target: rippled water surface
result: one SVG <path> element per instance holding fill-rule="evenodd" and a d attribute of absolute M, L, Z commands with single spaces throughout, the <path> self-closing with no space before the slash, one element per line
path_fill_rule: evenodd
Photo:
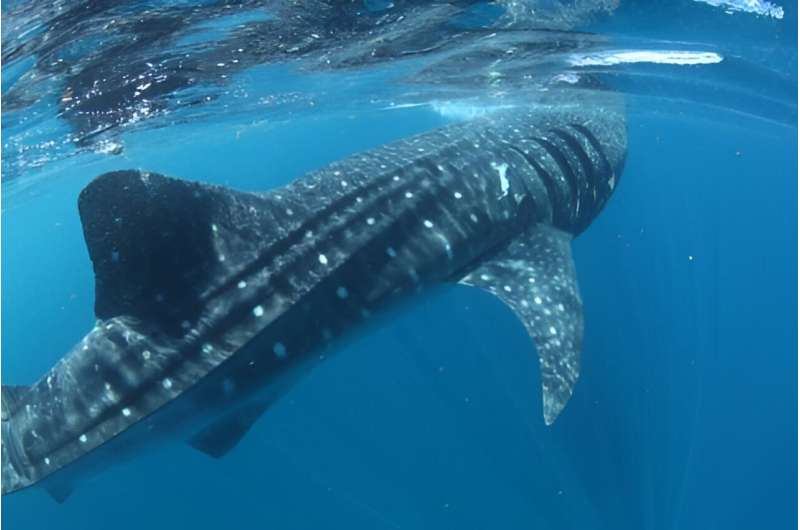
<path fill-rule="evenodd" d="M 428 105 L 451 118 L 488 108 L 514 105 L 554 87 L 596 90 L 616 89 L 640 96 L 721 108 L 791 126 L 795 110 L 792 29 L 781 8 L 766 2 L 655 2 L 617 6 L 617 2 L 527 2 L 511 0 L 495 2 L 285 2 L 275 0 L 232 2 L 7 2 L 3 12 L 4 105 L 3 182 L 30 180 L 57 161 L 83 154 L 123 155 L 126 135 L 182 124 L 197 125 L 276 123 L 338 111 L 365 112 Z M 7 186 L 11 193 L 24 183 Z"/>

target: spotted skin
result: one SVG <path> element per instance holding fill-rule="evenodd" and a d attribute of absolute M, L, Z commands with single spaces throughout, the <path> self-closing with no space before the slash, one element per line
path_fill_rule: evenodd
<path fill-rule="evenodd" d="M 253 194 L 136 171 L 113 172 L 96 178 L 82 193 L 78 202 L 86 241 L 95 271 L 97 325 L 38 382 L 5 398 L 2 431 L 2 481 L 4 494 L 32 485 L 67 467 L 72 475 L 81 476 L 79 463 L 104 447 L 125 442 L 128 432 L 176 433 L 191 420 L 237 424 L 224 419 L 250 401 L 265 405 L 279 398 L 312 364 L 321 346 L 342 335 L 394 301 L 439 283 L 457 281 L 481 271 L 501 281 L 464 280 L 496 292 L 517 312 L 537 344 L 542 362 L 546 420 L 550 423 L 566 401 L 577 378 L 582 318 L 571 262 L 563 261 L 565 238 L 549 244 L 547 234 L 578 235 L 600 211 L 616 185 L 626 149 L 623 113 L 618 96 L 594 94 L 552 98 L 558 105 L 544 103 L 429 132 L 344 159 L 269 193 Z M 529 289 L 524 300 L 534 305 L 537 295 L 568 308 L 562 318 L 538 321 L 543 313 L 528 312 L 519 299 L 506 296 L 504 285 L 517 290 L 525 275 L 536 274 L 540 291 Z M 508 256 L 528 260 L 529 266 L 511 267 Z M 558 272 L 565 290 L 556 294 L 552 276 Z M 543 339 L 552 326 L 557 332 Z"/>

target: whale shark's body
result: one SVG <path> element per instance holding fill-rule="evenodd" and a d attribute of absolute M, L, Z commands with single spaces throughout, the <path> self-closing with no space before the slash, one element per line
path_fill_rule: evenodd
<path fill-rule="evenodd" d="M 390 304 L 445 281 L 482 287 L 505 301 L 518 315 L 536 345 L 540 359 L 545 422 L 552 423 L 570 397 L 578 375 L 583 326 L 581 306 L 569 242 L 589 225 L 615 189 L 626 151 L 626 133 L 620 96 L 596 92 L 496 114 L 409 138 L 342 160 L 269 193 L 253 194 L 136 171 L 113 172 L 99 177 L 80 194 L 79 205 L 86 241 L 95 270 L 97 326 L 39 381 L 28 387 L 3 387 L 2 486 L 4 494 L 41 482 L 60 501 L 82 476 L 164 437 L 185 436 L 193 447 L 218 458 L 230 450 L 269 406 L 318 360 L 320 348 Z"/>

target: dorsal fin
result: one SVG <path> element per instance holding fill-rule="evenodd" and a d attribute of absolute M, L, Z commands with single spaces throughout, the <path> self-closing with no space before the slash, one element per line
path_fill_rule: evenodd
<path fill-rule="evenodd" d="M 170 321 L 178 317 L 169 314 L 174 307 L 188 304 L 176 304 L 176 300 L 184 300 L 193 294 L 195 286 L 206 283 L 213 267 L 211 234 L 212 198 L 208 193 L 200 193 L 199 185 L 134 171 L 119 171 L 102 175 L 93 181 L 81 192 L 78 203 L 85 239 L 95 272 L 95 310 L 97 317 L 103 319 L 124 314 Z"/>
<path fill-rule="evenodd" d="M 511 243 L 507 248 L 483 263 L 461 280 L 461 283 L 483 288 L 501 299 L 512 309 L 523 324 L 536 345 L 540 363 L 543 398 L 543 413 L 546 424 L 551 425 L 563 409 L 571 396 L 579 375 L 581 350 L 583 337 L 583 313 L 570 246 L 572 235 L 548 226 L 538 225 Z"/>
<path fill-rule="evenodd" d="M 2 420 L 5 421 L 18 409 L 20 404 L 24 399 L 29 389 L 29 386 L 17 385 L 3 385 L 0 394 L 2 401 Z"/>
<path fill-rule="evenodd" d="M 221 281 L 242 261 L 242 254 L 256 252 L 269 235 L 275 211 L 266 197 L 139 171 L 119 171 L 102 175 L 93 181 L 81 192 L 78 203 L 86 243 L 95 271 L 95 313 L 101 319 L 129 315 L 157 323 L 168 332 L 178 332 L 182 322 L 195 320 L 202 305 L 194 302 L 215 282 Z"/>

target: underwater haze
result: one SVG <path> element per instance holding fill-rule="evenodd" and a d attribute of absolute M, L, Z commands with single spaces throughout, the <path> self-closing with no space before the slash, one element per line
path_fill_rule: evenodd
<path fill-rule="evenodd" d="M 63 503 L 36 486 L 2 497 L 3 527 L 26 530 L 175 528 L 366 529 L 792 529 L 797 527 L 797 5 L 785 0 L 673 0 L 321 1 L 30 1 L 2 2 L 2 381 L 4 385 L 29 385 L 41 379 L 95 325 L 95 278 L 77 208 L 78 194 L 97 176 L 112 170 L 135 169 L 247 191 L 267 191 L 350 155 L 441 127 L 538 105 L 552 94 L 622 95 L 625 106 L 627 153 L 616 190 L 602 212 L 572 244 L 585 321 L 579 380 L 565 408 L 552 425 L 545 425 L 539 360 L 525 328 L 503 302 L 483 290 L 452 284 L 415 299 L 323 352 L 326 358 L 272 405 L 228 454 L 215 460 L 176 438 L 79 483 Z"/>

